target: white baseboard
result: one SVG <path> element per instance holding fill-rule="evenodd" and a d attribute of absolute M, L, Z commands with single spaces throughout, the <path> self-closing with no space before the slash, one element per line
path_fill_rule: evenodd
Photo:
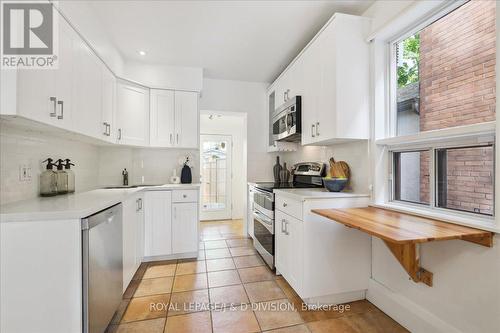
<path fill-rule="evenodd" d="M 399 323 L 413 333 L 457 333 L 462 332 L 439 318 L 430 312 L 403 296 L 394 292 L 375 280 L 370 279 L 366 298 L 372 303 Z"/>
<path fill-rule="evenodd" d="M 142 261 L 145 262 L 157 261 L 162 260 L 185 259 L 192 258 L 197 258 L 198 254 L 198 252 L 189 252 L 191 253 L 174 254 L 170 255 L 150 256 L 144 257 Z"/>
<path fill-rule="evenodd" d="M 365 299 L 366 290 L 359 290 L 355 291 L 334 294 L 323 296 L 306 298 L 302 300 L 309 306 L 315 307 L 325 305 L 334 305 L 346 303 Z"/>

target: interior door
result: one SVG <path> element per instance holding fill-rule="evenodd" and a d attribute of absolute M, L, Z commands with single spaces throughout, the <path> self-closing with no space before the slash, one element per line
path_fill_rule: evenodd
<path fill-rule="evenodd" d="M 201 220 L 222 220 L 231 219 L 232 213 L 232 198 L 231 194 L 232 180 L 232 138 L 228 135 L 201 135 L 201 148 L 200 152 L 202 192 L 201 209 Z"/>

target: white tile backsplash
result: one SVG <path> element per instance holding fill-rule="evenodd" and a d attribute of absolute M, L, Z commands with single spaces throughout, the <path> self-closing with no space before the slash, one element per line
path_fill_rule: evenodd
<path fill-rule="evenodd" d="M 32 198 L 38 196 L 39 190 L 39 175 L 45 168 L 42 161 L 49 157 L 54 159 L 63 158 L 70 158 L 75 165 L 73 168 L 76 175 L 75 182 L 76 192 L 86 191 L 97 187 L 99 148 L 93 145 L 55 136 L 32 130 L 21 129 L 1 122 L 0 127 L 0 204 Z M 32 168 L 31 181 L 19 181 L 19 166 L 24 164 Z"/>
<path fill-rule="evenodd" d="M 325 163 L 329 166 L 328 162 L 331 156 L 337 161 L 344 161 L 348 163 L 350 167 L 351 173 L 350 190 L 359 193 L 369 193 L 369 171 L 369 147 L 367 141 L 356 141 L 347 143 L 339 144 L 328 146 L 299 146 L 298 150 L 294 152 L 274 153 L 274 156 L 280 156 L 280 164 L 287 163 L 287 167 L 291 167 L 294 163 L 301 162 L 319 161 Z"/>
<path fill-rule="evenodd" d="M 99 185 L 118 185 L 122 183 L 122 171 L 125 167 L 129 172 L 129 184 L 162 184 L 169 183 L 174 168 L 177 168 L 177 175 L 180 176 L 182 166 L 178 162 L 179 159 L 189 154 L 193 160 L 192 168 L 193 182 L 199 182 L 199 151 L 188 149 L 167 149 L 154 148 L 142 149 L 126 147 L 101 147 L 99 151 L 100 158 L 99 181 Z"/>
<path fill-rule="evenodd" d="M 45 168 L 45 164 L 41 162 L 49 157 L 54 159 L 63 158 L 69 158 L 77 166 L 73 167 L 75 174 L 76 192 L 86 191 L 107 185 L 122 185 L 122 171 L 125 167 L 129 172 L 129 184 L 140 184 L 144 176 L 144 184 L 162 184 L 169 183 L 173 168 L 177 168 L 177 173 L 180 177 L 181 166 L 177 163 L 179 159 L 188 154 L 193 157 L 193 182 L 199 182 L 199 150 L 171 149 L 139 148 L 112 146 L 99 146 L 74 140 L 48 133 L 13 126 L 0 121 L 0 204 L 29 199 L 39 195 L 39 175 Z M 31 181 L 19 181 L 19 165 L 26 165 L 32 167 L 32 176 Z"/>

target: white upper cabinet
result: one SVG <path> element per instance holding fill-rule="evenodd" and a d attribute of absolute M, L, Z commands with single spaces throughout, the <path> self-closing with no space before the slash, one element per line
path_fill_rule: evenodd
<path fill-rule="evenodd" d="M 198 92 L 179 91 L 151 89 L 151 116 L 150 120 L 151 142 L 151 146 L 164 147 L 193 148 L 198 148 L 199 132 Z"/>
<path fill-rule="evenodd" d="M 116 99 L 116 79 L 112 72 L 110 71 L 103 65 L 102 68 L 102 106 L 101 121 L 100 126 L 101 130 L 100 134 L 101 138 L 109 142 L 116 142 L 117 136 L 117 131 L 115 115 Z"/>
<path fill-rule="evenodd" d="M 74 69 L 74 44 L 77 40 L 77 35 L 63 18 L 59 22 L 59 60 L 57 69 L 20 69 L 17 73 L 17 108 L 16 113 L 24 117 L 43 123 L 66 129 L 71 129 L 72 106 Z"/>
<path fill-rule="evenodd" d="M 336 13 L 332 18 L 277 80 L 273 84 L 270 89 L 276 93 L 275 103 L 277 108 L 287 97 L 302 96 L 302 145 L 322 145 L 369 138 L 369 45 L 365 40 L 370 21 L 368 18 Z"/>
<path fill-rule="evenodd" d="M 161 147 L 173 147 L 175 144 L 175 110 L 174 91 L 170 90 L 164 90 L 152 89 L 150 94 L 151 98 L 150 101 L 151 105 L 150 112 L 150 125 L 151 145 Z"/>
<path fill-rule="evenodd" d="M 103 87 L 102 84 L 102 68 L 103 64 L 100 60 L 87 45 L 84 41 L 80 40 L 75 45 L 75 59 L 74 100 L 72 112 L 73 129 L 80 133 L 97 138 L 101 137 L 102 130 L 101 121 Z"/>
<path fill-rule="evenodd" d="M 0 114 L 8 116 L 16 116 L 84 135 L 104 142 L 145 147 L 199 148 L 199 93 L 194 91 L 182 91 L 153 89 L 125 80 L 119 80 L 115 75 L 63 17 L 60 17 L 58 26 L 59 32 L 59 40 L 58 67 L 54 69 L 23 69 L 2 73 L 2 91 L 7 97 L 2 98 L 2 107 Z"/>
<path fill-rule="evenodd" d="M 198 98 L 198 92 L 179 91 L 175 91 L 175 112 L 176 146 L 184 148 L 197 148 L 199 140 L 199 121 Z"/>
<path fill-rule="evenodd" d="M 118 143 L 128 145 L 145 146 L 149 145 L 149 89 L 124 81 L 117 82 L 117 106 L 116 111 L 117 133 Z"/>

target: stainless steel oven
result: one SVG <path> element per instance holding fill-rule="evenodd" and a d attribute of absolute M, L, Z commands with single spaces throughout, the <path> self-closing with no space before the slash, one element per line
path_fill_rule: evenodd
<path fill-rule="evenodd" d="M 262 257 L 271 268 L 274 268 L 274 193 L 256 188 L 254 188 L 253 197 L 253 224 L 254 246 Z"/>
<path fill-rule="evenodd" d="M 271 124 L 272 132 L 272 136 L 275 141 L 300 141 L 301 137 L 301 96 L 295 96 L 284 103 L 284 104 L 274 111 Z"/>
<path fill-rule="evenodd" d="M 254 209 L 253 215 L 254 237 L 254 246 L 259 253 L 268 265 L 272 268 L 274 268 L 274 243 L 275 239 L 274 234 L 274 220 Z"/>
<path fill-rule="evenodd" d="M 254 204 L 254 212 L 256 210 L 271 219 L 274 219 L 274 193 L 270 192 L 256 188 L 254 190 L 254 198 L 253 196 Z"/>

